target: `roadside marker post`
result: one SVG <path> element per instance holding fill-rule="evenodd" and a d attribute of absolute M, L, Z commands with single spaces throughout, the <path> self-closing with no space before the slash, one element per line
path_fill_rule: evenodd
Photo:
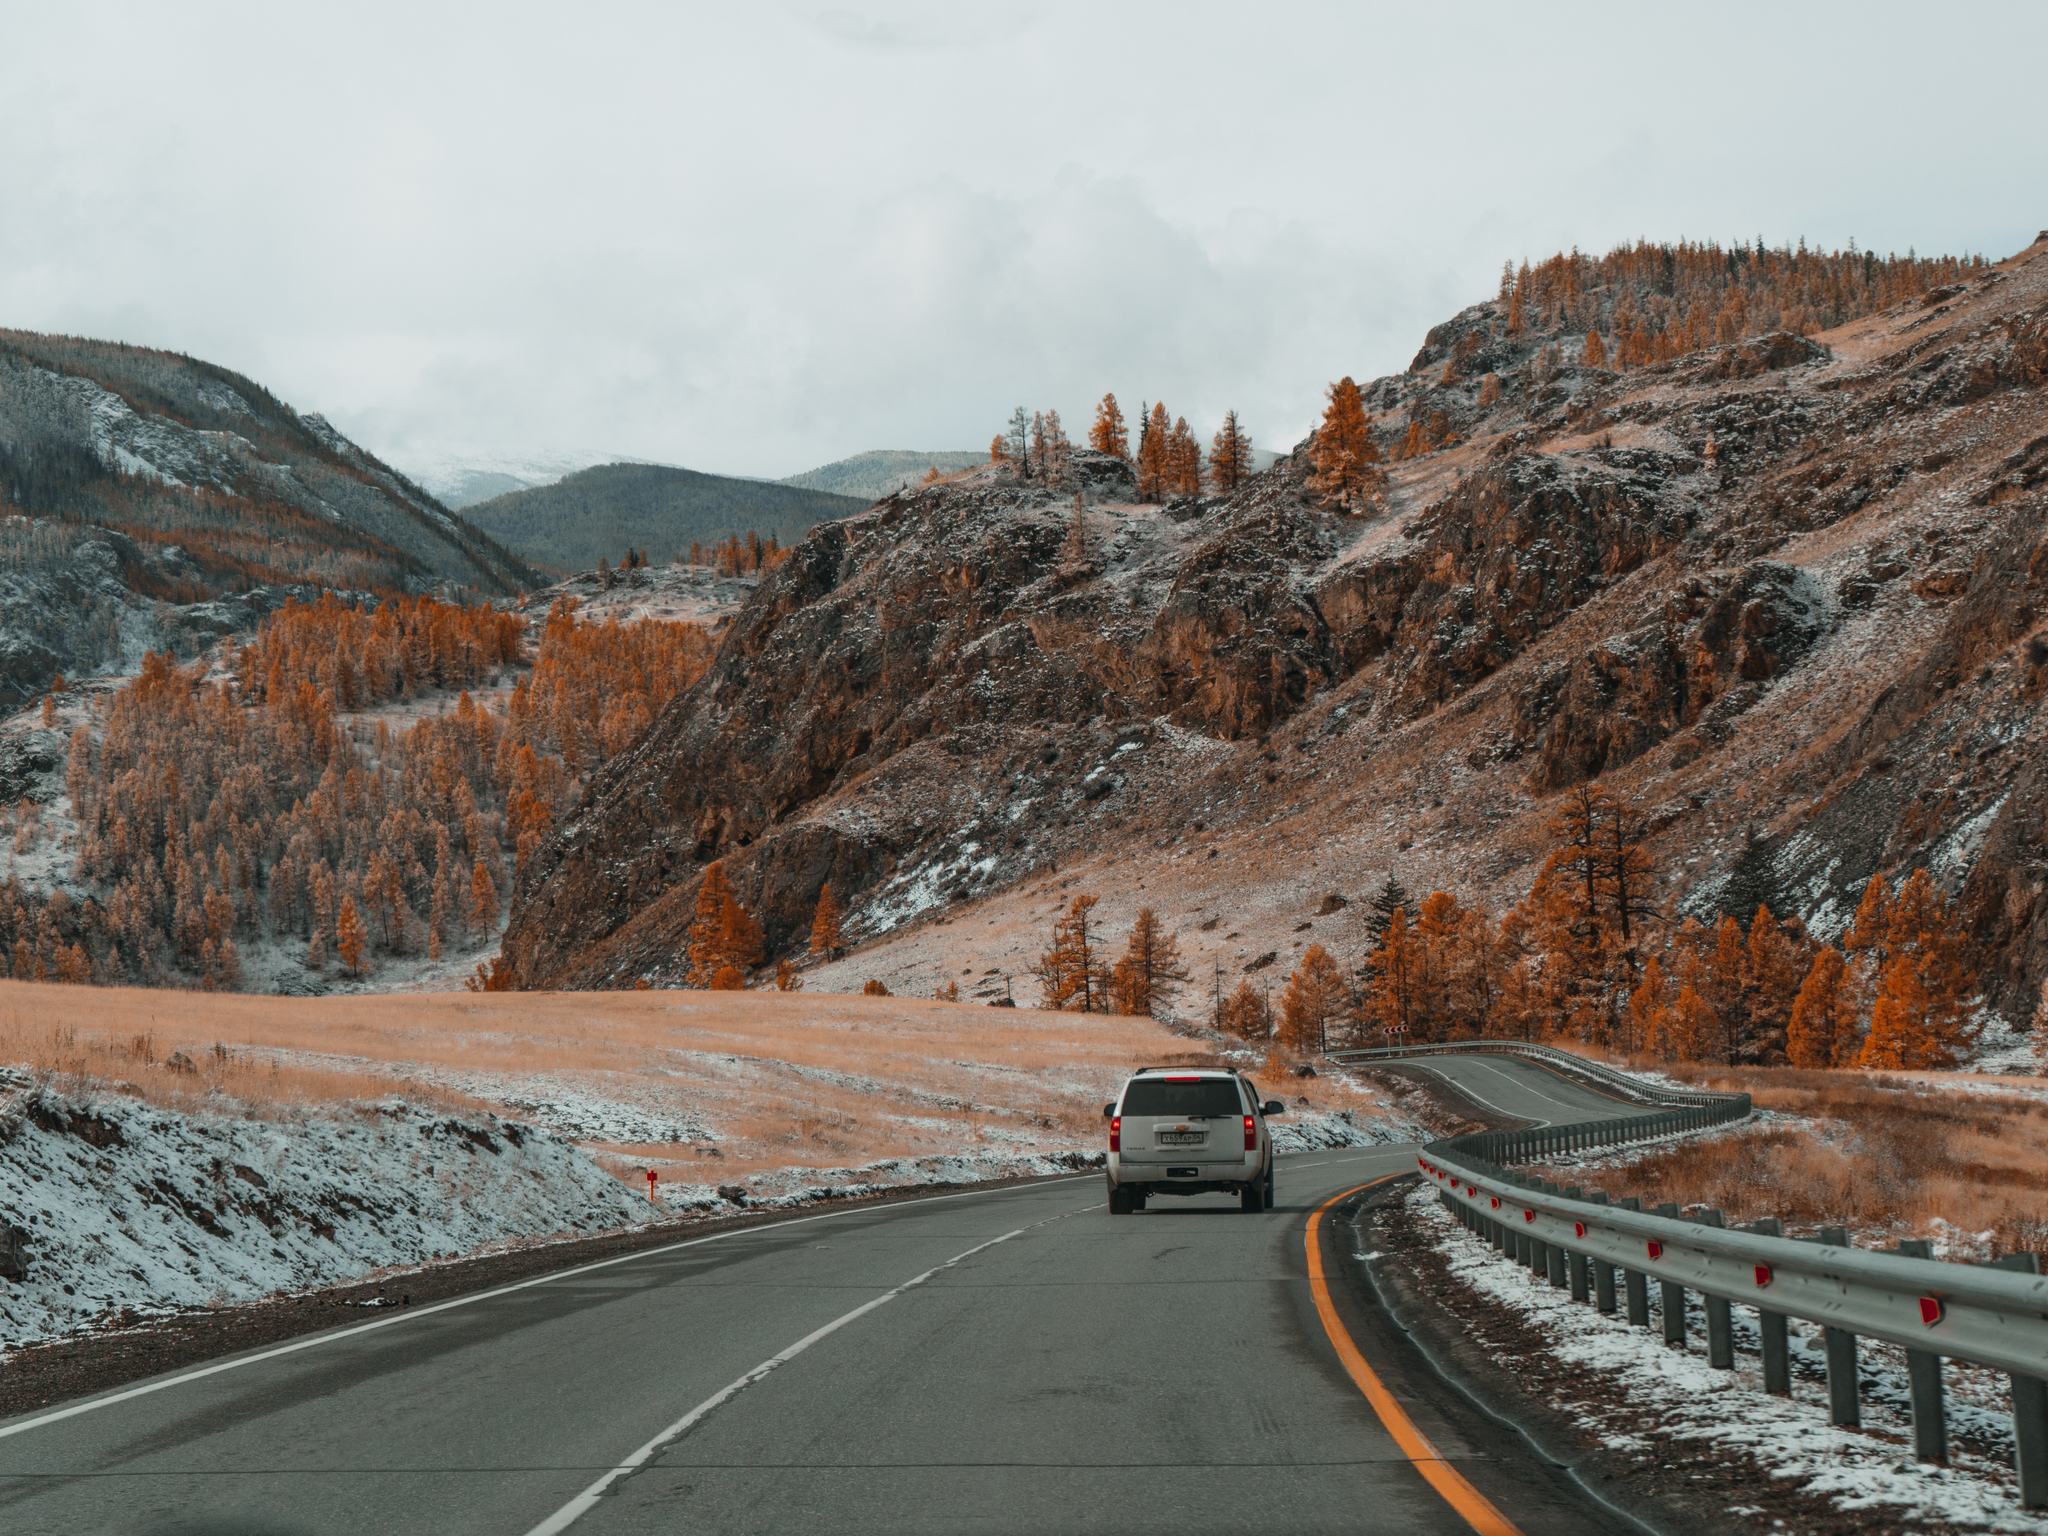
<path fill-rule="evenodd" d="M 650 1204 L 655 1203 L 655 1187 L 658 1175 L 656 1169 L 650 1168 L 646 1171 Z"/>

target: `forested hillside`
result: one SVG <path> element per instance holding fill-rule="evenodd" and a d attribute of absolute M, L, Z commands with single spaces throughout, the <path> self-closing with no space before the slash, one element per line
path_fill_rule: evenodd
<path fill-rule="evenodd" d="M 552 605 L 529 655 L 526 615 L 483 606 L 460 608 L 427 598 L 357 605 L 328 597 L 269 615 L 245 646 L 230 640 L 214 664 L 181 667 L 160 653 L 144 657 L 141 674 L 111 694 L 45 706 L 43 741 L 62 768 L 61 797 L 39 775 L 36 795 L 0 814 L 17 866 L 0 890 L 0 976 L 238 990 L 260 955 L 263 989 L 318 990 L 330 965 L 361 979 L 390 957 L 434 957 L 492 939 L 513 875 L 576 797 L 583 777 L 627 747 L 710 660 L 712 642 L 694 623 L 580 623 L 573 598 Z M 478 704 L 469 690 L 492 690 L 497 704 Z M 47 872 L 45 881 L 21 880 L 22 866 Z"/>
<path fill-rule="evenodd" d="M 501 596 L 534 584 L 521 561 L 314 415 L 301 416 L 251 380 L 194 358 L 115 343 L 0 329 L 0 503 L 19 517 L 112 528 L 144 548 L 178 547 L 190 571 L 177 595 L 184 600 L 265 585 L 308 583 L 344 588 L 419 591 L 443 581 Z"/>
<path fill-rule="evenodd" d="M 1503 292 L 1435 328 L 1405 374 L 1330 384 L 1324 423 L 1270 472 L 1246 475 L 1224 432 L 1201 467 L 1192 432 L 1161 408 L 1127 437 L 1106 398 L 1084 451 L 1052 429 L 1011 431 L 1004 458 L 819 529 L 763 580 L 707 674 L 592 784 L 521 878 L 505 955 L 522 985 L 676 983 L 708 865 L 761 923 L 765 962 L 802 955 L 827 883 L 867 948 L 834 983 L 1022 972 L 1079 885 L 1111 928 L 1156 909 L 1220 1004 L 1240 979 L 1309 974 L 1312 941 L 1358 1025 L 1454 1036 L 1487 1027 L 1741 1059 L 1931 1065 L 1961 1048 L 1982 1016 L 2025 1022 L 2048 975 L 2039 763 L 2047 752 L 2048 238 L 2007 261 L 1650 244 L 1510 269 Z M 1394 927 L 1362 901 L 1394 872 L 1424 899 Z"/>
<path fill-rule="evenodd" d="M 664 466 L 622 463 L 592 467 L 548 485 L 495 497 L 472 506 L 467 515 L 475 524 L 532 562 L 562 571 L 592 570 L 602 558 L 615 564 L 629 549 L 645 553 L 654 563 L 666 563 L 695 544 L 710 545 L 754 531 L 787 544 L 801 539 L 813 526 L 859 511 L 866 502 L 786 485 L 724 477 Z"/>
<path fill-rule="evenodd" d="M 935 467 L 942 475 L 970 468 L 986 459 L 986 451 L 948 451 L 872 450 L 788 477 L 778 483 L 852 497 L 866 504 L 921 480 Z"/>

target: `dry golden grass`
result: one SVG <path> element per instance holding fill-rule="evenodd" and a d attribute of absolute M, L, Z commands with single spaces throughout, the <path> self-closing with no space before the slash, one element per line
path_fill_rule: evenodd
<path fill-rule="evenodd" d="M 705 1130 L 693 1143 L 591 1141 L 612 1160 L 680 1162 L 668 1177 L 717 1182 L 775 1166 L 849 1167 L 891 1157 L 1091 1145 L 1101 1134 L 1100 1105 L 1130 1066 L 1177 1057 L 1188 1044 L 1150 1021 L 833 994 L 657 992 L 557 994 L 404 994 L 298 999 L 0 983 L 0 1062 L 48 1074 L 68 1084 L 121 1085 L 154 1101 L 186 1108 L 230 1097 L 262 1112 L 275 1105 L 338 1104 L 393 1094 L 546 1122 L 547 1116 L 510 1101 L 536 1097 L 582 1099 Z M 164 1067 L 175 1051 L 195 1064 L 190 1074 Z"/>
<path fill-rule="evenodd" d="M 1865 1242 L 1923 1235 L 1946 1245 L 1952 1256 L 1983 1258 L 1999 1253 L 2048 1250 L 2048 1105 L 2012 1090 L 2012 1081 L 1943 1074 L 1904 1078 L 1848 1072 L 1658 1064 L 1671 1075 L 1701 1088 L 1749 1092 L 1757 1108 L 1799 1118 L 1804 1125 L 1753 1125 L 1649 1153 L 1628 1165 L 1624 1193 L 1640 1195 L 1646 1206 L 1665 1201 L 1721 1208 L 1732 1224 L 1776 1215 L 1797 1233 L 1835 1224 L 1853 1229 Z M 2003 1083 L 2004 1092 L 1972 1091 L 1975 1083 Z"/>

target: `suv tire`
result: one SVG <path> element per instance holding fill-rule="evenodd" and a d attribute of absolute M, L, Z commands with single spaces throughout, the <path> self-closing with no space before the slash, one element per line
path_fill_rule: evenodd
<path fill-rule="evenodd" d="M 1268 1211 L 1275 1209 L 1277 1199 L 1275 1177 L 1275 1169 L 1269 1168 L 1264 1184 L 1263 1193 L 1265 1207 Z"/>
<path fill-rule="evenodd" d="M 1240 1209 L 1245 1212 L 1254 1213 L 1262 1211 L 1265 1207 L 1263 1195 L 1264 1188 L 1263 1183 L 1255 1181 L 1242 1187 L 1240 1193 Z"/>
<path fill-rule="evenodd" d="M 1111 1188 L 1108 1199 L 1108 1209 L 1110 1214 L 1130 1214 L 1133 1208 L 1131 1196 L 1128 1191 L 1121 1188 Z"/>

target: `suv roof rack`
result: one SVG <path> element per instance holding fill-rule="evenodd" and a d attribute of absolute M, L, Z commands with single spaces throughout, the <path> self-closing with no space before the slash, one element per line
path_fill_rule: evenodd
<path fill-rule="evenodd" d="M 1174 1073 L 1219 1072 L 1235 1076 L 1242 1075 L 1236 1068 L 1217 1065 L 1202 1065 L 1181 1064 L 1145 1066 L 1135 1069 L 1133 1075 L 1143 1075 L 1149 1073 Z"/>

